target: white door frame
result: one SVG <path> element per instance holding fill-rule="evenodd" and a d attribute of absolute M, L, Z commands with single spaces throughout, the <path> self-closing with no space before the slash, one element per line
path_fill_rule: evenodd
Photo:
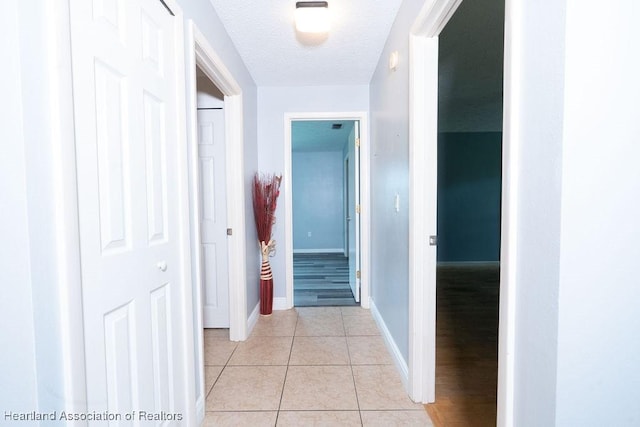
<path fill-rule="evenodd" d="M 53 391 L 60 392 L 56 397 L 62 408 L 70 412 L 85 413 L 87 409 L 84 330 L 83 323 L 82 289 L 75 138 L 72 79 L 71 43 L 69 0 L 56 2 L 40 1 L 38 7 L 28 13 L 34 21 L 46 24 L 27 30 L 34 40 L 42 40 L 48 55 L 43 55 L 32 69 L 42 67 L 42 74 L 22 75 L 26 82 L 35 76 L 47 76 L 44 85 L 45 90 L 40 95 L 43 101 L 29 107 L 37 109 L 39 115 L 45 120 L 38 125 L 42 133 L 38 135 L 42 143 L 36 149 L 49 148 L 49 154 L 40 152 L 42 160 L 27 172 L 27 181 L 39 177 L 34 169 L 51 175 L 46 187 L 40 186 L 39 190 L 56 201 L 55 208 L 47 204 L 27 207 L 30 216 L 36 217 L 43 212 L 51 212 L 40 219 L 43 230 L 52 230 L 50 235 L 39 236 L 51 239 L 50 243 L 41 245 L 36 258 L 31 254 L 32 259 L 44 261 L 37 268 L 48 276 L 48 287 L 52 293 L 44 293 L 42 289 L 34 289 L 34 312 L 51 321 L 46 327 L 46 331 L 40 332 L 36 323 L 35 339 L 44 338 L 47 355 L 36 353 L 36 358 L 60 360 L 62 390 L 54 385 Z M 46 392 L 51 398 L 52 384 L 38 383 L 37 392 Z M 60 343 L 59 354 L 52 350 L 54 343 Z M 21 36 L 20 50 L 26 48 Z M 22 7 L 23 2 L 15 1 L 16 7 Z M 37 197 L 46 203 L 47 197 Z"/>
<path fill-rule="evenodd" d="M 462 0 L 430 0 L 425 3 L 410 32 L 410 199 L 409 226 L 412 231 L 409 236 L 409 394 L 413 400 L 426 403 L 433 402 L 435 398 L 436 257 L 436 246 L 429 246 L 428 235 L 437 235 L 437 186 L 438 44 L 438 36 Z"/>
<path fill-rule="evenodd" d="M 349 250 L 349 223 L 348 225 L 349 220 L 347 219 L 349 215 L 348 204 L 348 200 L 350 196 L 348 189 L 348 172 L 349 164 L 352 160 L 350 156 L 348 151 L 343 157 L 343 194 L 347 196 L 344 197 L 343 204 L 344 214 L 343 221 L 344 231 L 343 235 L 344 241 L 343 245 L 344 249 L 344 256 L 348 258 Z"/>
<path fill-rule="evenodd" d="M 200 251 L 199 199 L 197 111 L 197 87 L 196 64 L 224 95 L 225 129 L 225 155 L 226 177 L 227 223 L 233 234 L 228 237 L 227 247 L 229 279 L 230 337 L 231 341 L 241 341 L 247 339 L 246 276 L 245 245 L 246 240 L 244 200 L 243 125 L 242 91 L 233 76 L 193 21 L 189 20 L 187 27 L 187 44 L 190 48 L 188 52 L 186 77 L 188 97 L 187 101 L 189 177 L 190 185 L 190 239 L 193 301 L 194 313 L 193 336 L 201 341 L 195 344 L 200 371 L 200 384 L 198 390 L 203 391 L 203 327 L 202 310 L 201 273 L 202 257 Z M 198 415 L 204 417 L 204 392 L 195 398 Z"/>
<path fill-rule="evenodd" d="M 437 181 L 438 36 L 457 8 L 463 0 L 427 0 L 410 31 L 410 195 L 411 199 L 410 222 L 410 291 L 409 330 L 409 394 L 414 400 L 426 403 L 435 401 L 435 379 L 436 249 L 428 244 L 428 236 L 437 234 L 437 204 L 435 198 Z M 517 200 L 515 192 L 517 175 L 517 148 L 518 112 L 513 109 L 516 105 L 517 89 L 510 77 L 514 72 L 511 67 L 516 66 L 511 49 L 511 14 L 508 0 L 505 17 L 503 159 L 502 174 L 500 310 L 499 337 L 498 398 L 497 417 L 499 426 L 513 426 L 514 353 L 515 343 L 515 261 L 516 250 Z"/>
<path fill-rule="evenodd" d="M 361 280 L 361 308 L 370 308 L 369 270 L 370 248 L 370 152 L 368 118 L 368 113 L 364 112 L 304 112 L 302 113 L 285 113 L 284 120 L 285 133 L 284 150 L 285 167 L 283 180 L 285 201 L 285 259 L 286 295 L 285 308 L 290 308 L 294 306 L 293 273 L 293 239 L 292 206 L 292 156 L 291 152 L 292 142 L 291 127 L 293 121 L 332 120 L 358 120 L 360 124 L 360 203 L 361 207 L 360 222 L 361 232 L 360 236 Z"/>

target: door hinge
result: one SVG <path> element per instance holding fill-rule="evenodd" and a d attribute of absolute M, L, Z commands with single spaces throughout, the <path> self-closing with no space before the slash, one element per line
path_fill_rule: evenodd
<path fill-rule="evenodd" d="M 228 236 L 232 236 L 233 230 L 232 232 L 232 228 L 227 228 L 226 233 Z"/>
<path fill-rule="evenodd" d="M 356 204 L 356 213 L 359 214 L 361 213 L 361 207 L 359 203 L 357 206 Z"/>
<path fill-rule="evenodd" d="M 359 148 L 361 144 L 360 139 L 359 137 L 355 139 L 355 146 Z"/>
<path fill-rule="evenodd" d="M 436 235 L 432 235 L 430 236 L 429 237 L 429 245 L 432 246 L 437 246 L 437 237 Z"/>
<path fill-rule="evenodd" d="M 361 272 L 362 271 L 358 270 L 356 272 L 356 277 L 357 279 L 361 279 Z"/>

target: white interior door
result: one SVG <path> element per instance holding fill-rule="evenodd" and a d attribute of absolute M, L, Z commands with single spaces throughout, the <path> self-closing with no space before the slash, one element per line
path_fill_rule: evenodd
<path fill-rule="evenodd" d="M 360 221 L 359 160 L 359 121 L 355 121 L 354 126 L 353 139 L 349 141 L 350 147 L 349 151 L 350 155 L 347 161 L 348 177 L 347 191 L 348 203 L 348 239 L 349 261 L 349 283 L 356 302 L 360 302 Z"/>
<path fill-rule="evenodd" d="M 205 328 L 229 328 L 229 297 L 227 240 L 225 161 L 224 128 L 224 111 L 220 109 L 198 109 L 198 144 L 200 188 L 200 221 L 202 265 L 203 307 L 203 324 Z"/>
<path fill-rule="evenodd" d="M 85 354 L 88 410 L 123 415 L 121 425 L 138 425 L 141 410 L 148 414 L 180 414 L 162 425 L 180 425 L 186 410 L 184 368 L 186 363 L 180 346 L 184 314 L 181 303 L 187 287 L 180 238 L 184 231 L 180 221 L 180 162 L 185 132 L 180 126 L 178 106 L 184 106 L 181 68 L 183 35 L 180 23 L 159 0 L 70 0 L 72 40 L 74 103 L 82 272 Z M 136 419 L 130 422 L 123 417 L 132 411 L 137 411 Z"/>

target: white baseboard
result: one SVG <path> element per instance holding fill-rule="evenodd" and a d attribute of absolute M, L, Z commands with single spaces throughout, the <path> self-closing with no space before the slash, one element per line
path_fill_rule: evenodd
<path fill-rule="evenodd" d="M 275 310 L 287 310 L 293 307 L 287 306 L 287 298 L 285 297 L 275 297 L 273 300 L 273 304 L 272 309 Z"/>
<path fill-rule="evenodd" d="M 255 326 L 259 318 L 260 314 L 260 304 L 259 301 L 249 317 L 247 331 L 248 329 L 248 337 Z M 275 311 L 283 310 L 287 310 L 291 308 L 287 306 L 287 301 L 286 297 L 274 297 L 273 300 L 272 310 L 277 310 Z"/>
<path fill-rule="evenodd" d="M 394 364 L 400 375 L 404 387 L 408 394 L 409 386 L 409 381 L 408 365 L 401 353 L 376 306 L 374 301 L 370 298 L 370 307 L 371 313 L 377 325 L 380 330 L 386 346 L 392 357 Z"/>
<path fill-rule="evenodd" d="M 443 262 L 437 262 L 437 267 L 459 267 L 463 268 L 476 267 L 486 267 L 497 268 L 501 265 L 499 261 L 447 261 Z"/>
<path fill-rule="evenodd" d="M 326 249 L 294 249 L 293 252 L 295 254 L 303 254 L 307 253 L 311 254 L 318 253 L 344 253 L 344 248 L 330 248 Z"/>
<path fill-rule="evenodd" d="M 196 405 L 196 418 L 198 421 L 198 423 L 203 423 L 205 418 L 205 397 L 206 393 L 202 393 L 204 394 L 197 400 Z"/>
<path fill-rule="evenodd" d="M 259 302 L 258 302 L 252 311 L 247 321 L 247 337 L 249 337 L 257 322 L 259 317 L 260 306 Z"/>

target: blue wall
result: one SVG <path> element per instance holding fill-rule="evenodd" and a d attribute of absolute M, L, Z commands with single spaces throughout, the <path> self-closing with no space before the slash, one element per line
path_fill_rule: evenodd
<path fill-rule="evenodd" d="M 463 132 L 459 133 L 440 133 L 438 139 L 438 251 L 437 258 L 439 262 L 485 261 L 498 261 L 500 249 L 500 209 L 501 187 L 501 132 Z"/>
<path fill-rule="evenodd" d="M 330 152 L 292 152 L 292 181 L 293 190 L 292 195 L 293 209 L 293 244 L 294 250 L 342 250 L 344 245 L 343 166 L 343 155 L 341 151 Z M 307 236 L 310 231 L 312 236 Z"/>

